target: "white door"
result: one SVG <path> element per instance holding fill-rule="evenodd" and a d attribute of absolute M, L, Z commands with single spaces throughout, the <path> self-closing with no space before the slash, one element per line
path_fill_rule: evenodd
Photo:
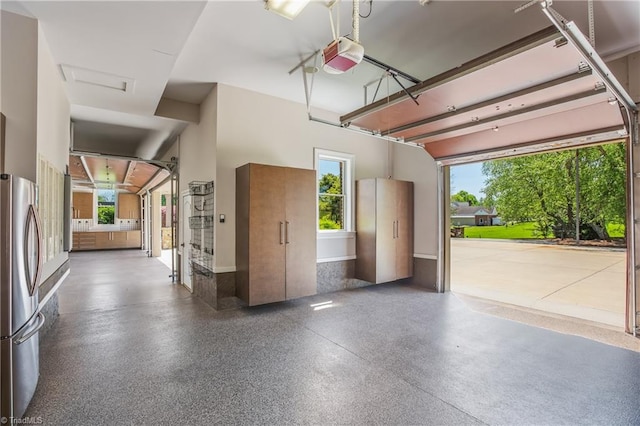
<path fill-rule="evenodd" d="M 182 192 L 182 202 L 180 216 L 180 231 L 181 241 L 178 248 L 181 260 L 181 283 L 192 292 L 193 292 L 191 277 L 190 252 L 191 230 L 189 226 L 189 217 L 191 214 L 191 209 L 192 201 L 189 191 Z"/>

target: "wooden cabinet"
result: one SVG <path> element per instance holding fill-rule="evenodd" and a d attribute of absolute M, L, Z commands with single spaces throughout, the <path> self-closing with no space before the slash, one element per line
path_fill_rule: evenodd
<path fill-rule="evenodd" d="M 375 283 L 387 282 L 409 277 L 413 275 L 413 182 L 401 181 L 377 178 L 357 181 L 356 208 L 357 232 L 356 237 L 356 278 Z"/>
<path fill-rule="evenodd" d="M 136 230 L 134 231 L 126 231 L 126 247 L 129 248 L 141 248 L 142 244 L 141 236 L 141 232 L 140 230 Z"/>
<path fill-rule="evenodd" d="M 95 238 L 96 240 L 95 249 L 109 249 L 114 247 L 112 243 L 112 232 L 95 232 L 96 236 Z"/>
<path fill-rule="evenodd" d="M 74 232 L 72 238 L 74 251 L 93 250 L 115 249 L 136 248 L 141 248 L 141 231 L 116 231 L 94 232 Z"/>
<path fill-rule="evenodd" d="M 237 296 L 251 306 L 280 301 L 316 294 L 317 288 L 316 249 L 316 175 L 314 170 L 299 169 L 255 164 L 248 164 L 236 169 L 236 274 Z"/>
<path fill-rule="evenodd" d="M 117 217 L 120 219 L 140 219 L 140 198 L 138 195 L 130 193 L 118 193 L 118 213 Z"/>
<path fill-rule="evenodd" d="M 72 250 L 76 251 L 87 250 L 96 250 L 96 232 L 74 232 L 72 236 Z"/>
<path fill-rule="evenodd" d="M 73 219 L 93 219 L 94 209 L 94 198 L 93 193 L 89 192 L 73 192 L 72 205 Z"/>

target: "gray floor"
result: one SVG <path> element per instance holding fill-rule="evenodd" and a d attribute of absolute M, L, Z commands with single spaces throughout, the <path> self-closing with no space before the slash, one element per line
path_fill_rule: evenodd
<path fill-rule="evenodd" d="M 169 284 L 167 267 L 134 251 L 72 254 L 72 273 L 60 291 L 61 316 L 41 349 L 41 382 L 27 413 L 53 425 L 196 424 L 477 424 L 640 424 L 640 357 L 639 353 L 474 312 L 452 294 L 440 295 L 405 286 L 384 285 L 314 297 L 256 308 L 217 312 L 182 289 Z"/>

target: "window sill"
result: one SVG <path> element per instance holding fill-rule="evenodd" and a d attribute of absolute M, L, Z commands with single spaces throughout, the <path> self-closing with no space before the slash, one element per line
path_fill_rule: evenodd
<path fill-rule="evenodd" d="M 339 230 L 335 231 L 328 230 L 324 231 L 317 231 L 317 239 L 352 239 L 356 237 L 356 232 L 352 231 L 347 231 Z"/>

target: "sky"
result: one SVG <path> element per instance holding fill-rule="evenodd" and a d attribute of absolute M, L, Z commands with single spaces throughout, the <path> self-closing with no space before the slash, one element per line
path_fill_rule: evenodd
<path fill-rule="evenodd" d="M 339 176 L 340 174 L 340 163 L 337 161 L 328 161 L 320 160 L 319 165 L 320 177 L 328 173 L 335 174 L 333 175 Z"/>
<path fill-rule="evenodd" d="M 481 191 L 484 186 L 484 182 L 485 178 L 482 173 L 482 163 L 476 163 L 467 165 L 453 166 L 451 168 L 451 193 L 454 194 L 462 190 L 464 190 L 474 195 L 479 199 L 485 196 Z"/>

